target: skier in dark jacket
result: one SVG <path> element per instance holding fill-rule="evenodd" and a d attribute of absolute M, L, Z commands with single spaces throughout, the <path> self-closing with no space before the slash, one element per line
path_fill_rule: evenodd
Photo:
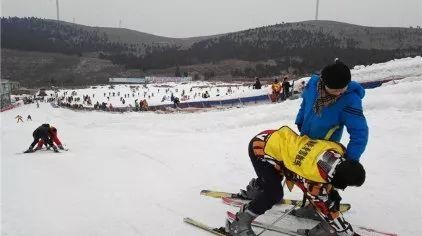
<path fill-rule="evenodd" d="M 33 136 L 34 140 L 29 147 L 28 150 L 25 151 L 25 153 L 28 153 L 36 151 L 34 148 L 36 144 L 37 144 L 39 140 L 42 140 L 51 147 L 53 148 L 54 152 L 59 152 L 57 148 L 53 143 L 49 135 L 51 131 L 50 125 L 48 124 L 44 124 L 39 127 L 33 132 Z"/>
<path fill-rule="evenodd" d="M 283 95 L 283 100 L 285 100 L 289 97 L 290 93 L 290 89 L 291 85 L 290 84 L 287 80 L 289 78 L 285 77 L 282 83 Z"/>
<path fill-rule="evenodd" d="M 261 89 L 262 85 L 258 77 L 256 77 L 256 81 L 253 85 L 253 89 Z"/>

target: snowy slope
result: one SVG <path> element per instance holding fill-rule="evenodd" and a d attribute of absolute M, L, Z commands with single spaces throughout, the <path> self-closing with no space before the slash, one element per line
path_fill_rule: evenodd
<path fill-rule="evenodd" d="M 379 63 L 365 66 L 363 65 L 358 65 L 351 69 L 352 80 L 361 83 L 377 81 L 391 80 L 412 77 L 422 77 L 422 56 L 417 56 L 412 58 L 411 57 L 391 60 L 383 63 Z M 295 84 L 295 87 L 298 87 L 301 81 L 308 81 L 311 77 L 300 78 Z"/>
<path fill-rule="evenodd" d="M 35 103 L 1 113 L 2 205 L 2 235 L 22 236 L 125 235 L 208 235 L 182 223 L 183 217 L 190 216 L 215 225 L 224 225 L 225 211 L 233 208 L 223 205 L 217 200 L 199 196 L 199 190 L 206 188 L 215 188 L 228 191 L 236 191 L 246 185 L 254 173 L 247 155 L 247 144 L 252 136 L 263 130 L 293 124 L 300 100 L 295 100 L 276 104 L 266 104 L 236 109 L 189 114 L 177 113 L 170 114 L 136 113 L 115 114 L 100 112 L 76 112 L 59 108 L 52 108 L 49 104 L 41 103 L 41 109 L 36 109 Z M 370 140 L 362 161 L 367 171 L 367 182 L 360 188 L 351 188 L 342 193 L 343 200 L 352 204 L 352 210 L 345 216 L 352 224 L 366 225 L 401 235 L 421 235 L 422 210 L 422 169 L 420 154 L 422 150 L 422 79 L 418 77 L 396 84 L 368 90 L 364 102 L 365 111 L 370 129 Z M 20 154 L 32 141 L 31 133 L 36 127 L 48 121 L 58 128 L 59 136 L 70 151 L 57 154 L 49 151 L 42 151 L 31 154 Z M 30 113 L 34 121 L 17 124 L 14 118 L 18 113 L 25 117 Z M 285 194 L 289 197 L 300 197 L 299 192 Z M 281 221 L 282 226 L 292 224 L 288 221 Z M 347 143 L 347 134 L 342 141 Z"/>

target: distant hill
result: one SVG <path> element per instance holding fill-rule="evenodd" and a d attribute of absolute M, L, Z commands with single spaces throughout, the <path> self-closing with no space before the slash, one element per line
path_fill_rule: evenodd
<path fill-rule="evenodd" d="M 358 64 L 369 64 L 407 56 L 422 55 L 422 28 L 369 27 L 330 21 L 313 21 L 279 24 L 219 35 L 183 39 L 163 37 L 131 30 L 118 28 L 92 27 L 59 21 L 34 18 L 12 18 L 1 18 L 1 44 L 2 52 L 6 49 L 12 49 L 6 55 L 14 54 L 14 61 L 20 61 L 21 69 L 29 74 L 23 74 L 17 71 L 11 61 L 2 56 L 2 76 L 20 81 L 27 81 L 31 76 L 31 67 L 25 68 L 26 53 L 51 53 L 56 56 L 66 54 L 68 59 L 74 57 L 95 59 L 100 64 L 107 62 L 116 69 L 104 74 L 92 71 L 100 76 L 113 76 L 122 72 L 122 70 L 133 71 L 140 75 L 153 74 L 174 75 L 174 71 L 181 70 L 185 73 L 193 73 L 208 78 L 215 76 L 234 77 L 266 77 L 285 73 L 302 74 L 317 70 L 337 57 L 341 59 L 351 66 Z M 70 74 L 75 77 L 80 76 L 77 71 L 65 70 L 64 75 L 57 74 L 57 80 L 62 81 Z M 57 69 L 52 67 L 42 67 L 43 74 L 47 74 Z M 40 78 L 44 82 L 48 81 Z"/>
<path fill-rule="evenodd" d="M 92 27 L 84 26 L 88 30 L 97 30 L 102 33 L 106 34 L 111 42 L 131 44 L 136 44 L 143 43 L 152 45 L 156 44 L 157 45 L 170 45 L 181 46 L 185 48 L 190 46 L 194 43 L 208 38 L 217 37 L 215 36 L 194 37 L 186 38 L 173 38 L 158 36 L 133 30 L 122 28 L 97 27 Z"/>
<path fill-rule="evenodd" d="M 87 55 L 83 56 L 69 55 L 58 53 L 29 51 L 25 51 L 8 49 L 2 49 L 1 54 L 1 77 L 7 79 L 15 80 L 20 82 L 21 86 L 30 87 L 41 87 L 46 85 L 65 86 L 74 86 L 95 84 L 108 82 L 108 78 L 113 77 L 139 77 L 143 74 L 138 70 L 128 69 L 120 65 L 113 65 L 110 61 L 97 58 L 98 57 Z"/>
<path fill-rule="evenodd" d="M 70 54 L 80 54 L 90 52 L 123 53 L 128 53 L 137 55 L 141 55 L 147 52 L 168 47 L 186 48 L 190 46 L 194 43 L 215 36 L 184 38 L 185 39 L 163 37 L 127 29 L 121 28 L 97 27 L 93 27 L 60 21 L 30 17 L 26 18 L 10 17 L 1 19 L 2 38 L 1 47 L 4 48 L 33 51 L 41 51 L 56 52 Z"/>
<path fill-rule="evenodd" d="M 127 60 L 128 56 L 120 54 L 111 54 L 103 56 L 117 64 L 124 64 L 131 68 L 140 68 L 144 70 L 157 69 L 162 69 L 177 65 L 193 65 L 205 63 L 214 63 L 232 59 L 244 61 L 257 62 L 254 67 L 242 68 L 233 67 L 229 73 L 233 76 L 241 76 L 254 77 L 271 76 L 289 72 L 304 73 L 320 69 L 324 65 L 333 61 L 333 58 L 339 57 L 351 66 L 358 64 L 369 64 L 407 56 L 422 55 L 422 28 L 391 28 L 367 27 L 331 21 L 307 21 L 303 22 L 280 24 L 226 34 L 196 42 L 190 47 L 183 50 L 173 47 L 169 47 L 164 50 L 153 50 L 138 58 Z M 273 62 L 269 64 L 264 61 Z"/>

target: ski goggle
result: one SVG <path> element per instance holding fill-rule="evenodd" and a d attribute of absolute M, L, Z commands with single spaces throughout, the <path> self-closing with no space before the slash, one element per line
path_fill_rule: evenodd
<path fill-rule="evenodd" d="M 330 179 L 332 179 L 335 173 L 336 168 L 341 162 L 345 160 L 346 159 L 342 157 L 342 155 L 337 152 L 333 150 L 328 150 L 321 154 L 318 158 L 318 159 L 317 163 L 319 167 L 323 169 Z"/>

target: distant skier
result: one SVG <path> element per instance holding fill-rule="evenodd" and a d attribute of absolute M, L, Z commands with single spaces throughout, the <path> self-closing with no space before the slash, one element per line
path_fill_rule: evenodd
<path fill-rule="evenodd" d="M 57 148 L 53 143 L 49 136 L 50 129 L 50 125 L 48 124 L 44 124 L 39 127 L 33 132 L 33 136 L 34 140 L 29 147 L 28 150 L 25 151 L 25 153 L 28 153 L 36 151 L 34 148 L 35 144 L 37 144 L 40 139 L 42 140 L 53 148 L 54 152 L 59 152 Z"/>
<path fill-rule="evenodd" d="M 175 97 L 173 101 L 173 107 L 175 108 L 179 108 L 180 100 L 178 97 Z"/>
<path fill-rule="evenodd" d="M 256 77 L 256 80 L 254 84 L 253 85 L 253 89 L 261 89 L 262 85 L 258 77 Z"/>
<path fill-rule="evenodd" d="M 352 227 L 343 217 L 339 209 L 341 197 L 336 189 L 344 189 L 349 186 L 361 186 L 365 180 L 365 171 L 362 165 L 357 161 L 345 158 L 345 148 L 339 143 L 326 140 L 311 139 L 307 136 L 300 136 L 288 127 L 284 126 L 277 130 L 266 130 L 257 135 L 249 143 L 249 156 L 258 178 L 252 179 L 246 189 L 240 191 L 243 197 L 252 201 L 244 206 L 236 215 L 236 219 L 232 222 L 228 221 L 226 225 L 226 231 L 235 236 L 250 236 L 255 235 L 251 227 L 251 223 L 255 218 L 271 208 L 275 204 L 281 201 L 284 195 L 282 181 L 285 176 L 287 186 L 291 191 L 295 184 L 303 191 L 311 206 L 316 209 L 322 221 L 312 229 L 297 229 L 298 234 L 309 236 L 339 236 L 356 235 Z"/>
<path fill-rule="evenodd" d="M 306 82 L 304 81 L 302 81 L 299 86 L 298 88 L 298 92 L 301 93 L 303 92 L 306 86 Z"/>
<path fill-rule="evenodd" d="M 27 121 L 31 120 L 32 122 L 32 118 L 30 114 L 27 116 Z"/>
<path fill-rule="evenodd" d="M 271 86 L 272 92 L 271 97 L 271 101 L 273 102 L 277 102 L 279 99 L 280 94 L 282 87 L 280 83 L 279 83 L 277 79 L 275 79 Z"/>
<path fill-rule="evenodd" d="M 365 90 L 357 83 L 351 80 L 350 68 L 337 59 L 335 63 L 327 66 L 321 71 L 321 76 L 313 74 L 302 94 L 303 99 L 295 122 L 301 134 L 306 135 L 313 139 L 323 139 L 330 135 L 329 140 L 339 142 L 342 136 L 344 126 L 346 126 L 347 131 L 350 135 L 350 140 L 347 146 L 345 158 L 358 161 L 366 147 L 368 139 L 368 128 L 362 107 L 362 100 L 365 94 Z M 316 214 L 312 207 L 302 207 L 294 212 L 295 215 L 305 218 L 311 218 Z"/>
<path fill-rule="evenodd" d="M 14 118 L 17 119 L 17 123 L 21 122 L 19 121 L 24 122 L 22 118 L 22 116 L 18 115 Z"/>
<path fill-rule="evenodd" d="M 288 79 L 286 76 L 283 80 L 282 84 L 283 96 L 283 100 L 286 100 L 290 95 L 290 89 L 291 85 L 290 84 L 287 80 Z"/>
<path fill-rule="evenodd" d="M 53 143 L 55 143 L 59 149 L 64 150 L 64 148 L 59 138 L 58 137 L 57 132 L 57 128 L 52 126 L 50 126 L 49 133 L 48 131 L 49 137 Z M 41 147 L 45 144 L 48 150 L 49 148 L 50 150 L 50 146 L 47 146 L 47 144 L 43 141 L 45 140 L 40 139 L 38 142 L 36 150 L 39 150 L 43 148 Z"/>
<path fill-rule="evenodd" d="M 149 107 L 148 103 L 146 99 L 144 99 L 140 101 L 140 110 L 143 111 L 148 111 Z"/>

